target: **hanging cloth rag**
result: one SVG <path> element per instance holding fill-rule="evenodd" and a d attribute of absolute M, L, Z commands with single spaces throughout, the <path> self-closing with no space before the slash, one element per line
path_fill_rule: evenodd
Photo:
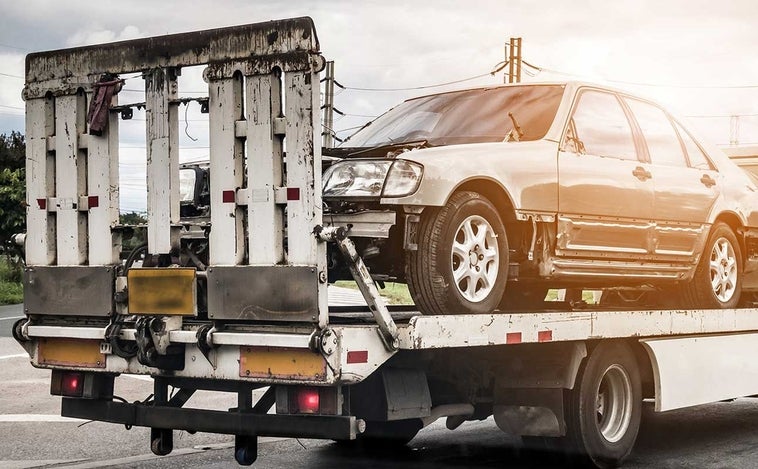
<path fill-rule="evenodd" d="M 101 136 L 107 128 L 109 119 L 109 111 L 112 97 L 120 91 L 124 82 L 115 75 L 111 74 L 104 74 L 97 83 L 93 85 L 95 89 L 89 108 L 87 117 L 89 132 L 92 135 Z"/>

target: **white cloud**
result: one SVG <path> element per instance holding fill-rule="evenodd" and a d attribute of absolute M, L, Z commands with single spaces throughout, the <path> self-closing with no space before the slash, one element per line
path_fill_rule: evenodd
<path fill-rule="evenodd" d="M 119 33 L 106 29 L 99 25 L 92 25 L 79 30 L 69 37 L 66 41 L 68 47 L 98 44 L 117 41 L 127 40 L 146 36 L 140 32 L 139 28 L 133 25 L 126 25 Z"/>

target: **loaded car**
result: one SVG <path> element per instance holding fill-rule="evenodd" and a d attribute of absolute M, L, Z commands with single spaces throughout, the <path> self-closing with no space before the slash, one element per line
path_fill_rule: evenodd
<path fill-rule="evenodd" d="M 505 85 L 436 94 L 407 100 L 366 125 L 340 147 L 324 153 L 342 160 L 328 167 L 323 176 L 324 222 L 347 227 L 375 279 L 405 281 L 416 304 L 424 314 L 486 313 L 496 309 L 526 308 L 542 301 L 548 288 L 630 289 L 673 302 L 679 307 L 730 308 L 739 305 L 742 292 L 758 290 L 758 229 L 758 185 L 724 155 L 695 138 L 686 126 L 657 104 L 621 91 L 579 82 Z M 330 280 L 350 277 L 338 251 L 330 252 Z"/>

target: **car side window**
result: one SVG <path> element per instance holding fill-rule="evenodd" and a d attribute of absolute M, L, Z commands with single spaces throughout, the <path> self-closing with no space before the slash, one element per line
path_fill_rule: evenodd
<path fill-rule="evenodd" d="M 713 169 L 712 165 L 707 158 L 703 151 L 686 131 L 676 121 L 675 124 L 681 139 L 684 144 L 691 167 L 698 169 L 707 170 Z"/>
<path fill-rule="evenodd" d="M 578 102 L 572 117 L 571 135 L 568 140 L 573 140 L 568 146 L 584 150 L 579 152 L 597 156 L 610 157 L 628 160 L 638 160 L 630 125 L 622 107 L 615 95 L 609 93 L 592 90 L 581 91 Z"/>
<path fill-rule="evenodd" d="M 639 125 L 646 143 L 650 159 L 653 164 L 673 166 L 687 166 L 687 161 L 680 141 L 671 121 L 662 109 L 648 103 L 634 99 L 625 98 Z"/>

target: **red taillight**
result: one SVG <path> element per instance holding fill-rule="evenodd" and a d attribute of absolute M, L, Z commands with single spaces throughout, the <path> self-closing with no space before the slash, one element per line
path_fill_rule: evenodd
<path fill-rule="evenodd" d="M 79 372 L 54 372 L 51 381 L 51 394 L 72 397 L 83 397 L 84 381 L 84 374 Z"/>
<path fill-rule="evenodd" d="M 319 413 L 320 407 L 320 398 L 319 389 L 309 388 L 298 389 L 297 396 L 297 405 L 299 413 L 310 413 L 314 414 Z"/>

